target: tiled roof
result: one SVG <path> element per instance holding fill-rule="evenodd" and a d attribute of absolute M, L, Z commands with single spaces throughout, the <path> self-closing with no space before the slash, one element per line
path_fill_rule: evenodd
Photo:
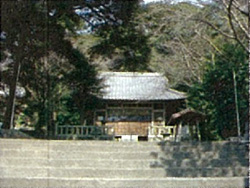
<path fill-rule="evenodd" d="M 168 88 L 168 83 L 166 78 L 162 75 L 158 73 L 149 73 L 127 72 L 104 72 L 100 74 L 100 76 L 104 82 L 103 94 L 102 98 L 108 100 L 141 100 L 145 101 L 152 100 L 169 100 L 186 99 L 185 94 L 172 89 Z"/>

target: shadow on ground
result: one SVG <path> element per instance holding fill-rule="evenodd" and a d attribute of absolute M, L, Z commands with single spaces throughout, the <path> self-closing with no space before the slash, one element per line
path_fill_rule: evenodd
<path fill-rule="evenodd" d="M 249 150 L 248 143 L 236 142 L 159 142 L 160 152 L 151 152 L 151 156 L 156 160 L 151 164 L 151 168 L 164 168 L 166 173 L 166 177 L 248 177 L 249 167 Z"/>

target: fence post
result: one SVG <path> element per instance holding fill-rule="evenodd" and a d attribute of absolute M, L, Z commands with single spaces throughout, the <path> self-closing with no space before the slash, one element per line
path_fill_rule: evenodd
<path fill-rule="evenodd" d="M 66 125 L 66 139 L 68 136 L 68 125 Z"/>
<path fill-rule="evenodd" d="M 58 134 L 58 124 L 56 124 L 55 130 L 56 128 L 55 132 L 55 136 L 59 135 Z"/>

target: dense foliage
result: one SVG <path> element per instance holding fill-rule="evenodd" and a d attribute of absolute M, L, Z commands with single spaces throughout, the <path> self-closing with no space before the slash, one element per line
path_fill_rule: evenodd
<path fill-rule="evenodd" d="M 1 34 L 5 33 L 6 37 L 1 42 L 5 56 L 0 63 L 4 63 L 8 55 L 14 62 L 5 66 L 8 67 L 0 74 L 4 76 L 1 82 L 6 84 L 10 91 L 6 101 L 6 105 L 4 119 L 4 128 L 8 128 L 13 127 L 14 113 L 16 103 L 15 100 L 16 86 L 20 85 L 26 89 L 27 93 L 26 97 L 20 101 L 20 104 L 17 109 L 19 114 L 23 114 L 25 124 L 30 124 L 34 125 L 38 131 L 44 126 L 53 133 L 57 114 L 60 112 L 59 116 L 61 123 L 83 123 L 84 118 L 72 118 L 72 117 L 86 117 L 87 105 L 91 100 L 91 96 L 97 93 L 99 89 L 98 84 L 95 67 L 89 64 L 86 58 L 78 50 L 74 49 L 68 37 L 74 35 L 75 29 L 81 19 L 75 12 L 74 6 L 88 6 L 93 9 L 101 4 L 95 2 L 89 3 L 85 3 L 66 1 L 30 1 L 6 1 L 2 2 L 2 15 L 3 19 Z M 71 119 L 63 117 L 61 108 L 67 111 L 73 109 L 79 115 L 75 116 L 70 113 Z M 73 103 L 67 102 L 71 107 L 61 106 L 64 104 L 61 100 L 67 99 Z M 101 16 L 104 18 L 110 14 L 108 13 Z M 119 3 L 114 3 L 119 8 Z M 71 112 L 65 112 L 66 116 Z"/>
<path fill-rule="evenodd" d="M 211 61 L 207 63 L 204 75 L 201 83 L 194 84 L 189 91 L 188 105 L 193 108 L 205 114 L 206 114 L 206 122 L 202 126 L 204 139 L 224 139 L 233 136 L 237 136 L 237 113 L 239 113 L 241 136 L 242 136 L 245 130 L 245 125 L 248 121 L 248 69 L 247 56 L 243 48 L 238 45 L 230 44 L 225 44 L 223 49 L 222 54 L 217 54 Z"/>

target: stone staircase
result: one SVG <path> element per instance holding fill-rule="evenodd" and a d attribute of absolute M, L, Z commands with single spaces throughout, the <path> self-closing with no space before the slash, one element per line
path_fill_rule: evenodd
<path fill-rule="evenodd" d="M 22 139 L 0 139 L 0 188 L 6 188 L 72 188 L 162 188 L 174 187 L 183 188 L 199 187 L 238 188 L 248 187 L 248 148 L 247 144 L 225 142 L 201 143 L 195 142 L 191 143 L 149 142 L 126 142 L 104 141 L 57 141 Z"/>

